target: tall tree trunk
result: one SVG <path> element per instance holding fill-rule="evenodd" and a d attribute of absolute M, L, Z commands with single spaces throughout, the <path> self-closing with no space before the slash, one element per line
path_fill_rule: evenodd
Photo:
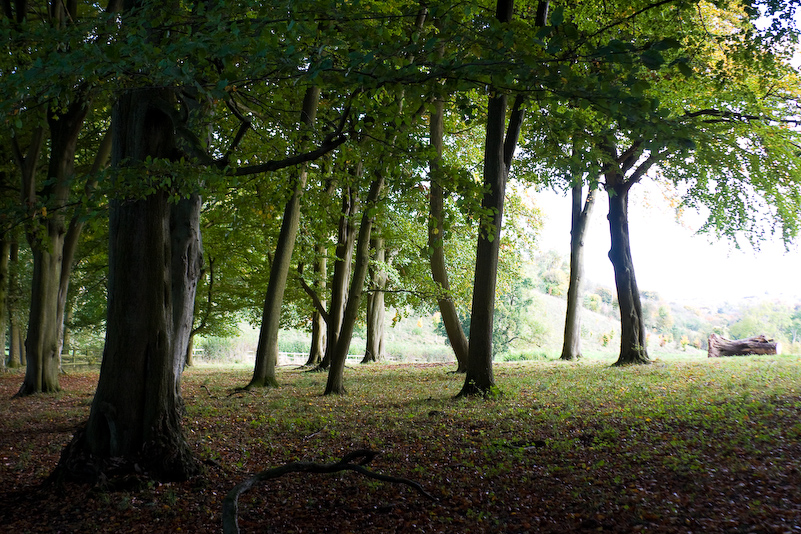
<path fill-rule="evenodd" d="M 580 180 L 573 186 L 571 191 L 572 199 L 570 272 L 563 346 L 560 360 L 576 360 L 581 358 L 581 335 L 582 285 L 584 274 L 584 239 L 586 234 L 588 222 L 594 206 L 595 194 L 593 190 L 588 191 L 586 201 L 582 199 L 582 184 Z"/>
<path fill-rule="evenodd" d="M 10 330 L 9 328 L 10 342 L 9 367 L 16 368 L 23 366 L 25 361 L 23 330 L 19 324 L 19 320 L 14 315 L 12 310 L 10 313 Z"/>
<path fill-rule="evenodd" d="M 98 385 L 86 428 L 77 434 L 62 454 L 58 470 L 71 475 L 96 477 L 112 469 L 144 469 L 151 477 L 168 480 L 181 480 L 199 471 L 199 466 L 185 440 L 181 424 L 183 403 L 180 394 L 180 378 L 191 330 L 195 291 L 202 267 L 199 224 L 200 198 L 194 194 L 175 203 L 169 201 L 170 191 L 160 190 L 142 199 L 117 198 L 111 201 L 109 220 L 109 278 L 106 340 Z M 113 164 L 120 167 L 125 161 L 142 163 L 148 158 L 177 159 L 175 125 L 163 108 L 176 105 L 171 90 L 140 89 L 124 94 L 113 108 L 114 135 Z"/>
<path fill-rule="evenodd" d="M 375 217 L 373 213 L 384 184 L 384 175 L 380 172 L 371 185 L 364 208 L 360 226 L 357 248 L 350 288 L 340 327 L 332 355 L 326 388 L 324 394 L 344 394 L 344 370 L 350 344 L 358 313 L 369 263 L 370 241 L 373 222 Z"/>
<path fill-rule="evenodd" d="M 59 391 L 58 375 L 60 368 L 60 351 L 62 339 L 63 305 L 59 317 L 59 304 L 62 300 L 61 289 L 61 279 L 66 229 L 62 207 L 66 205 L 69 197 L 70 184 L 74 173 L 74 157 L 80 131 L 87 112 L 87 103 L 79 98 L 63 110 L 52 109 L 47 113 L 50 132 L 50 155 L 48 172 L 51 182 L 45 186 L 42 196 L 48 198 L 52 204 L 52 213 L 30 231 L 28 237 L 33 253 L 34 267 L 32 281 L 31 302 L 26 343 L 26 376 L 16 396 Z M 28 201 L 35 201 L 34 183 L 25 183 Z"/>
<path fill-rule="evenodd" d="M 311 344 L 306 366 L 318 366 L 322 361 L 323 355 L 325 351 L 326 327 L 326 322 L 322 314 L 319 310 L 315 309 L 312 319 L 312 323 Z M 324 295 L 326 286 L 327 267 L 326 247 L 322 245 L 317 245 L 317 258 L 314 265 L 315 278 L 314 285 L 318 295 Z M 321 301 L 321 305 L 325 307 L 325 301 Z"/>
<path fill-rule="evenodd" d="M 495 385 L 492 364 L 492 335 L 499 250 L 506 182 L 524 117 L 522 96 L 517 96 L 505 135 L 507 96 L 493 90 L 488 100 L 483 181 L 485 187 L 477 246 L 468 356 L 464 386 L 457 396 L 490 395 Z M 514 0 L 498 0 L 496 6 L 496 19 L 505 24 L 511 21 L 514 9 Z M 548 2 L 541 0 L 538 5 L 537 24 L 542 26 L 547 18 Z"/>
<path fill-rule="evenodd" d="M 295 171 L 291 196 L 285 207 L 274 258 L 271 265 L 270 277 L 266 294 L 253 377 L 246 388 L 261 387 L 274 387 L 278 385 L 275 372 L 278 355 L 278 336 L 280 328 L 281 307 L 300 219 L 300 198 L 305 188 L 308 174 L 305 165 Z M 302 127 L 311 128 L 314 122 L 321 90 L 317 87 L 309 87 L 304 97 L 301 119 Z"/>
<path fill-rule="evenodd" d="M 2 358 L 2 363 L 0 363 L 0 368 L 5 368 L 7 364 L 6 352 L 6 345 L 9 320 L 8 322 L 9 311 L 8 304 L 9 280 L 9 270 L 11 243 L 7 232 L 0 235 L 0 358 Z"/>
<path fill-rule="evenodd" d="M 481 394 L 485 395 L 490 393 L 495 384 L 492 366 L 492 333 L 500 238 L 507 173 L 507 168 L 504 162 L 504 136 L 506 116 L 506 95 L 495 95 L 490 97 L 488 106 L 484 166 L 484 182 L 486 189 L 482 202 L 482 212 L 486 214 L 481 216 L 476 256 L 475 276 L 471 318 L 469 348 L 465 382 L 458 396 Z"/>
<path fill-rule="evenodd" d="M 384 356 L 385 304 L 384 292 L 387 282 L 387 274 L 385 269 L 379 266 L 371 269 L 371 291 L 368 295 L 367 306 L 367 336 L 365 353 L 361 363 L 368 363 L 382 361 Z M 372 238 L 372 248 L 375 252 L 374 256 L 376 261 L 383 264 L 387 258 L 383 237 Z"/>
<path fill-rule="evenodd" d="M 66 305 L 71 274 L 73 270 L 80 235 L 85 224 L 84 220 L 80 213 L 75 213 L 71 219 L 65 235 L 62 250 L 62 258 L 59 278 L 58 297 L 56 311 L 56 320 L 59 335 L 58 350 L 59 355 L 63 353 L 64 337 L 65 333 L 64 329 Z M 95 187 L 96 183 L 92 177 L 106 167 L 112 149 L 112 137 L 110 129 L 104 136 L 99 145 L 90 173 L 90 179 L 85 188 L 88 194 Z"/>
<path fill-rule="evenodd" d="M 444 250 L 444 192 L 441 160 L 443 148 L 444 126 L 444 102 L 438 99 L 435 103 L 435 108 L 430 118 L 430 142 L 437 154 L 430 162 L 431 184 L 429 194 L 429 229 L 428 244 L 430 252 L 430 266 L 433 280 L 440 286 L 441 293 L 437 299 L 444 327 L 457 361 L 457 373 L 465 373 L 468 350 L 468 340 L 463 329 L 454 303 L 450 293 L 450 285 L 446 266 Z"/>
<path fill-rule="evenodd" d="M 20 311 L 17 308 L 19 296 L 21 292 L 18 286 L 19 256 L 19 242 L 15 236 L 11 239 L 9 255 L 9 297 L 6 304 L 8 309 L 9 331 L 9 367 L 16 368 L 21 367 L 24 363 L 24 353 L 23 349 L 24 341 L 19 322 Z M 14 294 L 14 298 L 10 297 Z"/>
<path fill-rule="evenodd" d="M 318 370 L 329 370 L 341 329 L 354 250 L 356 235 L 354 219 L 357 208 L 358 200 L 355 193 L 348 187 L 343 190 L 342 209 L 338 229 L 338 238 L 335 256 L 335 262 L 331 285 L 331 297 L 326 325 L 326 350 Z M 355 171 L 357 176 L 361 175 L 361 162 Z"/>
<path fill-rule="evenodd" d="M 630 184 L 622 183 L 611 188 L 607 186 L 609 201 L 609 212 L 608 217 L 610 228 L 611 245 L 609 255 L 614 271 L 621 321 L 621 341 L 619 358 L 615 365 L 645 364 L 650 362 L 645 345 L 645 327 L 639 292 L 635 277 L 630 247 L 627 206 L 629 188 Z"/>

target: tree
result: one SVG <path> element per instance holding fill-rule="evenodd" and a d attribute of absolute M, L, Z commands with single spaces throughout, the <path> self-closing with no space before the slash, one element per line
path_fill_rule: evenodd
<path fill-rule="evenodd" d="M 367 302 L 367 335 L 365 353 L 361 363 L 367 363 L 381 361 L 384 357 L 385 305 L 385 291 L 388 277 L 385 265 L 389 259 L 383 237 L 377 236 L 372 238 L 371 248 L 374 252 L 374 259 L 370 271 L 370 289 Z"/>
<path fill-rule="evenodd" d="M 451 285 L 446 267 L 444 246 L 445 232 L 444 194 L 442 161 L 444 129 L 444 101 L 438 98 L 434 103 L 434 109 L 430 117 L 430 142 L 435 153 L 431 160 L 430 166 L 429 217 L 430 215 L 428 243 L 430 251 L 430 266 L 432 278 L 441 288 L 437 300 L 446 334 L 457 360 L 457 373 L 465 373 L 468 350 L 468 340 L 461 326 L 458 312 L 451 293 Z"/>
<path fill-rule="evenodd" d="M 583 260 L 584 242 L 588 224 L 595 202 L 596 191 L 590 189 L 583 199 L 583 183 L 577 182 L 571 189 L 572 200 L 571 205 L 571 242 L 570 271 L 563 345 L 560 359 L 568 361 L 581 359 L 581 328 L 582 284 L 584 276 L 584 264 Z"/>
<path fill-rule="evenodd" d="M 485 193 L 482 202 L 482 211 L 476 255 L 476 266 L 471 318 L 471 328 L 465 382 L 458 396 L 489 395 L 494 387 L 494 378 L 492 368 L 492 340 L 493 316 L 498 259 L 506 182 L 523 120 L 523 101 L 521 97 L 516 98 L 507 130 L 506 126 L 507 95 L 495 88 L 491 88 L 487 110 L 487 123 L 485 143 L 484 176 Z M 513 0 L 498 0 L 496 8 L 496 19 L 502 24 L 511 23 L 514 6 Z M 541 1 L 538 10 L 538 24 L 543 25 L 547 16 L 548 1 Z"/>
<path fill-rule="evenodd" d="M 290 186 L 291 196 L 285 207 L 281 228 L 276 247 L 276 253 L 271 265 L 269 282 L 265 302 L 253 377 L 246 388 L 270 386 L 277 386 L 275 371 L 278 353 L 278 335 L 280 323 L 281 307 L 300 219 L 300 197 L 306 186 L 307 172 L 306 167 L 300 167 L 295 172 Z M 302 107 L 300 121 L 304 127 L 309 129 L 313 127 L 320 95 L 320 88 L 312 85 L 306 91 Z"/>

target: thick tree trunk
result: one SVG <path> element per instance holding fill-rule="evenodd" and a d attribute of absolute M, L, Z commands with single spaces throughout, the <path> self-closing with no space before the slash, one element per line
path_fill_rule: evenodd
<path fill-rule="evenodd" d="M 615 366 L 650 363 L 645 344 L 645 327 L 639 291 L 636 281 L 630 247 L 627 206 L 629 186 L 623 184 L 611 187 L 607 186 L 609 202 L 609 212 L 608 217 L 610 228 L 611 245 L 609 256 L 613 266 L 621 320 L 621 341 L 619 357 Z"/>
<path fill-rule="evenodd" d="M 34 266 L 32 282 L 31 303 L 26 342 L 26 374 L 17 396 L 59 391 L 58 374 L 60 370 L 60 355 L 63 321 L 63 306 L 59 309 L 63 298 L 60 292 L 62 288 L 61 280 L 66 228 L 62 207 L 67 204 L 74 171 L 74 158 L 79 135 L 87 112 L 86 102 L 79 98 L 64 110 L 52 109 L 47 113 L 50 132 L 50 156 L 48 168 L 48 175 L 51 181 L 41 194 L 52 203 L 52 212 L 28 237 L 33 253 Z M 29 195 L 35 194 L 33 183 L 25 183 L 25 189 Z M 34 197 L 28 196 L 29 201 L 35 206 Z"/>
<path fill-rule="evenodd" d="M 571 190 L 572 200 L 570 276 L 567 298 L 567 304 L 563 346 L 560 360 L 576 360 L 581 358 L 581 335 L 582 285 L 584 274 L 584 263 L 583 259 L 584 247 L 584 239 L 594 203 L 595 198 L 594 191 L 589 191 L 586 200 L 582 201 L 582 185 L 579 181 Z"/>
<path fill-rule="evenodd" d="M 371 269 L 371 291 L 368 295 L 367 306 L 367 336 L 365 352 L 361 364 L 382 361 L 384 356 L 385 310 L 385 296 L 384 292 L 387 282 L 387 274 L 383 267 Z M 372 240 L 372 247 L 375 252 L 375 260 L 383 264 L 387 258 L 383 237 L 377 237 Z"/>
<path fill-rule="evenodd" d="M 332 355 L 326 388 L 324 394 L 344 394 L 344 369 L 358 313 L 369 263 L 370 243 L 375 207 L 384 184 L 384 174 L 378 174 L 376 179 L 372 182 L 364 208 L 359 231 L 358 242 L 350 288 L 347 295 L 346 305 L 342 317 L 342 321 Z"/>
<path fill-rule="evenodd" d="M 722 337 L 716 334 L 711 334 L 708 339 L 708 357 L 715 357 L 760 354 L 758 355 L 774 355 L 780 353 L 780 347 L 779 343 L 772 339 L 767 338 L 764 334 L 749 338 L 737 340 L 730 340 Z"/>
<path fill-rule="evenodd" d="M 158 191 L 142 199 L 115 199 L 110 204 L 109 227 L 110 238 L 107 331 L 99 382 L 86 428 L 78 433 L 62 454 L 58 470 L 72 476 L 96 477 L 115 469 L 141 469 L 154 478 L 180 480 L 198 472 L 199 466 L 185 440 L 181 426 L 182 400 L 180 396 L 180 378 L 191 330 L 195 291 L 201 268 L 199 221 L 200 198 L 195 194 L 176 203 L 169 201 L 170 191 Z M 114 139 L 113 162 L 116 167 L 127 161 L 142 163 L 147 158 L 176 158 L 174 123 L 162 109 L 175 103 L 170 90 L 143 89 L 124 94 L 113 109 Z"/>
<path fill-rule="evenodd" d="M 431 178 L 429 195 L 429 229 L 428 244 L 430 252 L 430 267 L 433 279 L 440 287 L 441 292 L 437 300 L 445 330 L 457 361 L 456 373 L 465 373 L 468 351 L 468 341 L 461 324 L 456 307 L 450 294 L 450 286 L 444 252 L 444 192 L 441 160 L 443 149 L 444 127 L 444 102 L 438 99 L 435 103 L 435 109 L 430 118 L 430 142 L 437 155 L 430 162 L 430 172 Z"/>
<path fill-rule="evenodd" d="M 295 171 L 291 196 L 285 207 L 274 258 L 271 265 L 270 277 L 266 294 L 253 377 L 246 388 L 261 387 L 274 387 L 278 385 L 275 372 L 278 355 L 278 338 L 282 304 L 300 219 L 300 199 L 307 182 L 307 168 L 303 166 Z M 320 94 L 320 89 L 316 87 L 309 87 L 305 94 L 301 116 L 301 126 L 308 128 L 313 126 Z"/>

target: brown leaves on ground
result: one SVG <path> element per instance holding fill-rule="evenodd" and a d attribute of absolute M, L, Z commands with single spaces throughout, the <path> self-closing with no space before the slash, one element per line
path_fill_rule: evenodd
<path fill-rule="evenodd" d="M 87 419 L 97 373 L 62 376 L 60 395 L 11 399 L 23 376 L 7 372 L 0 377 L 0 523 L 7 532 L 220 532 L 222 501 L 227 492 L 252 474 L 293 461 L 334 462 L 355 448 L 383 451 L 369 464 L 372 471 L 414 480 L 439 499 L 433 503 L 407 487 L 370 480 L 348 472 L 326 475 L 292 473 L 254 486 L 240 497 L 239 524 L 242 532 L 676 532 L 794 532 L 801 527 L 801 416 L 801 371 L 797 359 L 657 364 L 644 369 L 612 369 L 598 365 L 549 363 L 496 366 L 497 383 L 505 395 L 493 400 L 454 400 L 464 376 L 448 374 L 449 367 L 360 367 L 347 370 L 347 397 L 322 397 L 326 376 L 292 369 L 279 373 L 282 388 L 234 392 L 250 379 L 247 370 L 191 369 L 184 375 L 185 431 L 191 447 L 206 466 L 205 475 L 183 483 L 164 484 L 137 478 L 112 493 L 72 483 L 62 487 L 42 486 L 75 428 Z"/>

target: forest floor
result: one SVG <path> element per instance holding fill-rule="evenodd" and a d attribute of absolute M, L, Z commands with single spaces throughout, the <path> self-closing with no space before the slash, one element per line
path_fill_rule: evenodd
<path fill-rule="evenodd" d="M 796 356 L 657 361 L 644 367 L 610 368 L 607 363 L 524 362 L 499 364 L 494 368 L 500 395 L 492 399 L 453 400 L 464 380 L 444 365 L 362 365 L 346 370 L 347 396 L 323 397 L 325 375 L 288 368 L 279 370 L 280 388 L 245 392 L 235 390 L 249 381 L 249 371 L 218 368 L 191 368 L 184 374 L 183 392 L 187 409 L 184 424 L 187 440 L 205 466 L 205 474 L 183 483 L 136 481 L 127 488 L 110 491 L 79 484 L 42 485 L 77 427 L 88 418 L 97 372 L 61 376 L 62 393 L 11 399 L 23 380 L 19 371 L 0 374 L 0 531 L 18 533 L 155 532 L 220 532 L 222 503 L 225 494 L 255 473 L 296 461 L 335 462 L 353 450 L 370 449 L 380 453 L 367 467 L 375 472 L 416 481 L 437 500 L 430 500 L 407 486 L 376 481 L 352 472 L 325 475 L 293 473 L 255 485 L 240 496 L 239 523 L 242 532 L 509 532 L 801 532 L 801 359 Z"/>

